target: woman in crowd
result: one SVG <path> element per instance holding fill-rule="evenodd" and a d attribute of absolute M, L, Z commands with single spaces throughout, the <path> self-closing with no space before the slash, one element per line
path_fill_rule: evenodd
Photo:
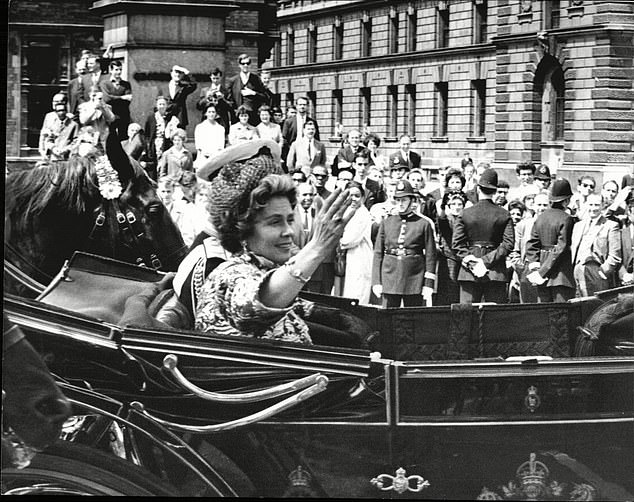
<path fill-rule="evenodd" d="M 259 137 L 258 129 L 248 123 L 249 117 L 249 110 L 243 106 L 239 106 L 236 112 L 239 122 L 231 125 L 228 140 L 230 145 L 234 145 L 260 138 Z"/>
<path fill-rule="evenodd" d="M 365 145 L 370 152 L 369 157 L 369 166 L 376 166 L 383 172 L 387 171 L 388 167 L 388 158 L 384 155 L 379 152 L 379 148 L 381 141 L 379 137 L 375 134 L 371 133 L 365 137 L 364 142 Z"/>
<path fill-rule="evenodd" d="M 148 159 L 149 157 L 148 171 L 153 179 L 157 179 L 157 170 L 158 161 L 166 150 L 172 146 L 170 138 L 173 133 L 177 128 L 179 122 L 177 118 L 168 113 L 168 99 L 163 96 L 157 96 L 155 103 L 155 108 L 151 114 L 147 117 L 145 125 L 145 137 L 148 143 Z"/>
<path fill-rule="evenodd" d="M 461 168 L 451 168 L 447 170 L 444 180 L 445 194 L 446 195 L 450 192 L 458 192 L 465 193 L 464 189 L 466 184 L 466 179 Z M 445 197 L 444 197 L 436 201 L 436 210 L 437 214 L 440 214 L 441 208 L 444 200 L 446 205 Z M 466 201 L 464 207 L 468 207 L 472 205 L 471 201 Z"/>
<path fill-rule="evenodd" d="M 436 305 L 448 305 L 460 302 L 460 288 L 457 279 L 460 266 L 460 261 L 455 254 L 452 248 L 453 230 L 456 222 L 461 216 L 467 202 L 466 195 L 459 190 L 446 192 L 440 204 L 437 219 L 440 243 L 437 256 L 438 262 Z"/>
<path fill-rule="evenodd" d="M 186 138 L 186 134 L 184 130 L 180 129 L 176 129 L 172 135 L 171 139 L 173 146 L 168 149 L 159 160 L 158 167 L 158 174 L 159 178 L 167 175 L 175 179 L 179 179 L 183 171 L 193 171 L 193 158 L 192 154 L 184 145 Z"/>
<path fill-rule="evenodd" d="M 259 114 L 260 122 L 256 127 L 260 138 L 265 139 L 270 139 L 277 143 L 282 149 L 283 143 L 283 139 L 280 125 L 279 125 L 271 120 L 271 109 L 268 105 L 264 105 L 259 108 Z"/>
<path fill-rule="evenodd" d="M 346 262 L 342 297 L 358 299 L 361 304 L 369 304 L 371 289 L 373 249 L 371 238 L 372 219 L 368 210 L 364 205 L 365 199 L 365 190 L 360 183 L 353 181 L 347 185 L 352 201 L 351 207 L 357 211 L 346 226 L 339 244 L 340 248 L 346 251 Z"/>
<path fill-rule="evenodd" d="M 201 292 L 195 319 L 196 329 L 217 334 L 239 335 L 308 344 L 312 343 L 305 317 L 310 315 L 313 304 L 299 299 L 297 295 L 325 257 L 330 254 L 341 238 L 345 227 L 355 212 L 347 211 L 351 201 L 348 192 L 337 190 L 327 199 L 313 223 L 313 237 L 291 260 L 292 242 L 292 225 L 296 200 L 296 189 L 290 177 L 281 174 L 279 163 L 269 156 L 260 154 L 244 163 L 229 163 L 211 181 L 209 196 L 214 203 L 211 207 L 212 224 L 218 229 L 221 245 L 234 256 L 218 266 L 207 278 Z"/>

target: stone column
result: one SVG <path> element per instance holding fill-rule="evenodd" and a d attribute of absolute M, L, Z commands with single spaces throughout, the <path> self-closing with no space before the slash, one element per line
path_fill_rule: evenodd
<path fill-rule="evenodd" d="M 218 66 L 224 72 L 226 47 L 225 40 L 225 22 L 227 15 L 239 7 L 235 2 L 224 0 L 205 1 L 187 0 L 156 0 L 150 1 L 118 0 L 100 0 L 93 3 L 92 9 L 100 14 L 104 21 L 103 47 L 112 45 L 114 59 L 122 59 L 124 78 L 131 83 L 133 98 L 130 108 L 132 119 L 143 126 L 147 117 L 153 109 L 155 98 L 160 94 L 169 95 L 168 88 L 171 67 L 175 64 L 187 67 L 198 84 L 198 89 L 188 97 L 187 104 L 189 123 L 187 130 L 189 138 L 193 137 L 194 126 L 200 121 L 200 112 L 194 108 L 201 88 L 209 85 L 209 71 Z"/>

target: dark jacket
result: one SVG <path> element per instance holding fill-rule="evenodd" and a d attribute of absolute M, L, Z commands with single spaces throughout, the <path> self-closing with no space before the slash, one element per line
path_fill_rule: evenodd
<path fill-rule="evenodd" d="M 366 195 L 364 206 L 365 205 L 368 210 L 369 208 L 376 203 L 383 202 L 387 199 L 386 195 L 380 184 L 376 181 L 368 178 L 366 179 L 364 184 Z"/>
<path fill-rule="evenodd" d="M 122 96 L 131 94 L 131 84 L 127 81 L 121 80 L 118 87 L 109 79 L 100 84 L 104 95 L 104 102 L 111 105 L 113 113 L 124 123 L 127 125 L 130 121 L 130 101 L 121 98 Z"/>
<path fill-rule="evenodd" d="M 409 295 L 421 295 L 423 286 L 433 287 L 435 279 L 436 261 L 436 246 L 434 240 L 434 232 L 431 222 L 415 213 L 411 213 L 404 218 L 399 215 L 392 215 L 381 221 L 375 242 L 372 275 L 372 284 L 382 284 L 384 294 Z M 393 251 L 401 248 L 408 254 L 394 255 Z M 399 237 L 403 232 L 403 242 L 399 244 Z"/>
<path fill-rule="evenodd" d="M 462 261 L 468 255 L 472 255 L 483 260 L 484 264 L 489 271 L 485 277 L 492 281 L 505 282 L 509 281 L 508 273 L 506 265 L 506 257 L 514 248 L 514 228 L 509 212 L 494 203 L 489 199 L 483 199 L 476 204 L 464 210 L 462 216 L 455 223 L 452 247 L 457 257 Z M 483 279 L 476 278 L 466 267 L 461 267 L 457 281 L 479 282 Z"/>
<path fill-rule="evenodd" d="M 558 208 L 549 208 L 537 217 L 526 245 L 526 259 L 529 264 L 529 270 L 538 269 L 540 276 L 548 279 L 546 286 L 564 286 L 572 288 L 576 287 L 574 279 L 570 244 L 575 219 L 563 210 Z"/>
<path fill-rule="evenodd" d="M 266 100 L 266 90 L 259 76 L 253 73 L 249 73 L 246 85 L 243 84 L 239 73 L 228 81 L 227 86 L 228 91 L 227 100 L 233 107 L 234 111 L 240 106 L 244 105 L 249 110 L 256 113 L 258 109 Z M 245 87 L 255 91 L 256 94 L 252 96 L 242 96 L 241 92 Z"/>
<path fill-rule="evenodd" d="M 399 149 L 398 151 L 394 153 L 389 156 L 389 167 L 391 168 L 396 165 L 408 165 L 409 169 L 419 168 L 421 163 L 421 156 L 415 152 L 411 150 L 409 152 L 409 159 L 407 160 L 403 157 L 402 153 Z"/>
<path fill-rule="evenodd" d="M 339 163 L 343 160 L 350 163 L 354 163 L 357 152 L 365 150 L 364 146 L 360 144 L 356 149 L 349 145 L 339 149 L 336 155 L 333 160 L 331 168 L 332 176 L 336 177 L 338 175 L 340 168 Z M 341 167 L 341 169 L 351 169 L 354 173 L 354 169 L 350 167 Z"/>
<path fill-rule="evenodd" d="M 168 108 L 168 113 L 178 118 L 180 127 L 184 129 L 188 124 L 188 117 L 186 101 L 188 96 L 195 91 L 197 85 L 190 75 L 183 74 L 180 81 L 177 83 L 176 90 L 174 97 L 171 97 L 168 84 L 164 90 L 162 95 L 171 100 L 171 102 Z"/>

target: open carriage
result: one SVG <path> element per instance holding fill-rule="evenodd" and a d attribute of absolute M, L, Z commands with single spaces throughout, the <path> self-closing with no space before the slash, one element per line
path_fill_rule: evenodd
<path fill-rule="evenodd" d="M 634 364 L 630 337 L 618 339 L 611 328 L 605 314 L 632 300 L 630 287 L 563 304 L 507 305 L 456 305 L 449 307 L 386 309 L 357 305 L 355 301 L 309 294 L 305 296 L 362 318 L 374 333 L 368 350 L 205 335 L 186 329 L 141 329 L 124 327 L 54 305 L 55 301 L 26 299 L 8 295 L 4 299 L 5 313 L 26 332 L 30 342 L 42 354 L 76 408 L 62 435 L 67 442 L 118 458 L 118 476 L 132 485 L 143 468 L 165 491 L 148 493 L 200 495 L 304 496 L 466 499 L 632 500 L 634 492 Z M 28 492 L 37 482 L 37 476 L 7 476 L 13 490 Z M 66 493 L 82 490 L 66 478 L 49 482 L 53 492 L 66 482 Z M 46 452 L 37 468 L 45 471 Z M 137 465 L 121 470 L 121 462 Z"/>

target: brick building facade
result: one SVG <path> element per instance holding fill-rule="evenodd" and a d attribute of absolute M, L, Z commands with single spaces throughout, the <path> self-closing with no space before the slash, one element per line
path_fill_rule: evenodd
<path fill-rule="evenodd" d="M 267 64 L 271 66 L 275 89 L 285 106 L 299 95 L 308 95 L 312 112 L 327 138 L 329 159 L 338 148 L 337 123 L 346 130 L 366 127 L 384 139 L 383 150 L 387 153 L 397 148 L 398 135 L 408 133 L 415 138 L 414 149 L 422 153 L 425 166 L 455 165 L 466 151 L 475 161 L 488 160 L 511 181 L 515 181 L 514 166 L 520 161 L 544 162 L 561 175 L 573 180 L 582 172 L 594 173 L 599 181 L 631 172 L 634 160 L 634 2 L 574 0 L 405 0 L 387 2 L 380 0 L 278 0 L 278 15 L 281 38 Z"/>
<path fill-rule="evenodd" d="M 236 57 L 244 51 L 260 64 L 267 58 L 278 35 L 275 29 L 275 0 L 202 1 L 184 0 L 156 0 L 150 1 L 128 0 L 62 0 L 54 1 L 12 0 L 8 7 L 8 35 L 6 155 L 10 165 L 32 165 L 37 158 L 37 143 L 44 115 L 50 110 L 52 96 L 65 88 L 74 75 L 74 65 L 84 48 L 100 55 L 108 45 L 112 45 L 115 59 L 123 60 L 123 78 L 131 82 L 134 97 L 131 106 L 132 120 L 142 123 L 151 111 L 155 97 L 167 87 L 171 65 L 179 64 L 189 68 L 200 87 L 209 85 L 209 71 L 217 66 L 228 76 L 238 73 Z M 188 134 L 193 138 L 193 129 L 198 122 L 199 113 L 195 108 L 198 90 L 187 101 L 191 119 Z"/>

